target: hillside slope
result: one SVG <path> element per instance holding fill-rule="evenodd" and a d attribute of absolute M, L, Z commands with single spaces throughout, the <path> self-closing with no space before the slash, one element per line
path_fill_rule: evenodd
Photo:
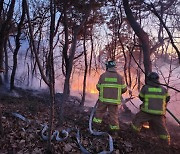
<path fill-rule="evenodd" d="M 1 91 L 0 96 L 0 106 L 2 110 L 2 120 L 4 131 L 3 136 L 0 137 L 0 153 L 14 153 L 12 154 L 31 153 L 36 154 L 47 153 L 46 149 L 47 145 L 46 141 L 43 140 L 41 136 L 42 124 L 48 123 L 49 103 L 49 97 L 47 91 L 34 91 L 28 90 L 18 89 L 15 92 Z M 137 135 L 132 132 L 129 126 L 129 123 L 134 115 L 130 113 L 126 113 L 120 112 L 120 119 L 124 119 L 120 123 L 121 130 L 118 136 L 113 136 L 114 149 L 113 153 L 116 154 L 122 153 L 137 154 L 156 154 L 160 153 L 165 154 L 175 154 L 180 152 L 179 137 L 176 133 L 179 132 L 179 126 L 172 126 L 176 131 L 169 133 L 171 134 L 173 143 L 170 147 L 166 147 L 161 144 L 153 134 L 150 129 L 143 129 L 141 134 Z M 108 144 L 108 140 L 107 136 L 95 136 L 91 135 L 88 128 L 88 124 L 90 115 L 92 108 L 90 107 L 79 107 L 79 102 L 78 98 L 74 97 L 70 97 L 68 101 L 65 106 L 64 112 L 65 116 L 65 121 L 61 129 L 58 125 L 58 114 L 56 113 L 54 124 L 54 129 L 60 130 L 69 128 L 75 128 L 80 130 L 81 144 L 91 153 L 96 153 L 100 152 L 104 150 L 109 150 Z M 74 132 L 70 132 L 69 137 L 65 141 L 61 142 L 54 140 L 52 141 L 53 149 L 53 153 L 59 154 L 72 153 L 76 154 L 81 153 L 80 149 L 75 137 L 77 131 L 72 131 Z M 13 111 L 32 121 L 28 123 L 12 115 Z M 62 94 L 56 94 L 56 111 L 58 111 L 58 104 L 61 102 Z M 102 131 L 107 131 L 107 124 L 105 123 L 102 127 Z M 105 118 L 109 118 L 106 115 Z M 127 121 L 126 123 L 123 121 Z"/>

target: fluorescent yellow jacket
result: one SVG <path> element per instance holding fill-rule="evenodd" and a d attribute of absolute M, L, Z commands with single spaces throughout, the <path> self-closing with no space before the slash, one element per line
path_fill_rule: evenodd
<path fill-rule="evenodd" d="M 125 93 L 127 89 L 127 86 L 125 85 L 123 77 L 119 74 L 118 74 L 114 68 L 111 68 L 106 71 L 106 72 L 101 75 L 97 85 L 97 89 L 99 90 L 99 100 L 100 102 L 114 104 L 119 105 L 121 102 L 121 97 L 122 93 Z"/>
<path fill-rule="evenodd" d="M 144 112 L 157 115 L 165 115 L 166 111 L 167 102 L 169 101 L 170 97 L 167 91 L 167 89 L 159 85 L 151 83 L 143 86 L 140 92 L 139 97 L 143 102 L 143 104 L 141 106 L 141 110 Z"/>

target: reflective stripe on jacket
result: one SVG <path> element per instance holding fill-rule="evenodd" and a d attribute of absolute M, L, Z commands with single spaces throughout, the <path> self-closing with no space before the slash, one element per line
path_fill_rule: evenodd
<path fill-rule="evenodd" d="M 152 114 L 160 115 L 164 115 L 166 111 L 167 96 L 168 98 L 169 96 L 169 95 L 167 91 L 164 87 L 160 86 L 156 87 L 158 86 L 154 87 L 149 85 L 145 85 L 141 90 L 139 95 L 140 99 L 144 102 L 143 103 L 141 106 L 141 110 L 144 112 Z"/>
<path fill-rule="evenodd" d="M 125 92 L 126 92 L 127 88 L 125 84 L 122 76 L 118 74 L 114 68 L 112 68 L 110 69 L 101 75 L 97 85 L 97 89 L 99 90 L 99 99 L 101 102 L 115 104 L 120 104 L 121 102 L 121 94 Z"/>

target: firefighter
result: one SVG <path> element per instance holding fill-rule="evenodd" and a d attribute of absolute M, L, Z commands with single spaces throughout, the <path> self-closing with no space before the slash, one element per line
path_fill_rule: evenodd
<path fill-rule="evenodd" d="M 166 108 L 167 104 L 170 99 L 170 97 L 168 93 L 166 88 L 162 87 L 159 83 L 159 76 L 157 73 L 153 72 L 152 72 L 148 75 L 147 80 L 147 82 L 142 88 L 139 94 L 139 97 L 142 102 L 143 102 L 140 106 L 140 110 L 136 115 L 132 122 L 132 125 L 131 125 L 134 131 L 139 132 L 140 132 L 142 126 L 144 122 L 149 122 L 151 128 L 151 125 L 155 131 L 158 135 L 159 138 L 162 142 L 163 143 L 170 145 L 170 136 L 167 130 L 166 125 L 166 117 L 165 119 Z"/>
<path fill-rule="evenodd" d="M 114 61 L 111 60 L 106 63 L 106 72 L 103 73 L 100 77 L 97 85 L 96 86 L 99 93 L 98 103 L 95 116 L 93 119 L 93 123 L 97 126 L 101 126 L 102 120 L 104 115 L 108 110 L 109 119 L 108 123 L 110 132 L 112 135 L 116 133 L 113 132 L 118 132 L 119 128 L 118 111 L 118 105 L 122 104 L 121 103 L 121 95 L 126 92 L 127 88 L 127 86 L 125 85 L 123 77 L 118 73 L 117 72 L 115 68 L 116 65 Z"/>

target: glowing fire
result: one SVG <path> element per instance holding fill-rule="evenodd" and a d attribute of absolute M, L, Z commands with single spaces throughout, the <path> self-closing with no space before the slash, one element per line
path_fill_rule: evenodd
<path fill-rule="evenodd" d="M 149 129 L 150 127 L 148 122 L 145 122 L 143 125 L 144 128 Z"/>
<path fill-rule="evenodd" d="M 98 94 L 98 90 L 96 89 L 96 85 L 98 81 L 99 77 L 99 74 L 98 74 L 91 76 L 87 76 L 86 87 L 86 92 L 92 94 Z M 74 92 L 75 91 L 81 92 L 83 89 L 83 84 L 84 76 L 78 75 L 79 74 L 74 74 L 73 79 L 71 83 L 71 88 Z"/>
<path fill-rule="evenodd" d="M 97 89 L 96 90 L 96 85 L 98 82 L 99 78 L 102 72 L 103 74 L 104 70 L 99 70 L 99 73 L 96 73 L 92 71 L 91 73 L 93 74 L 89 76 L 87 76 L 86 85 L 86 92 L 92 94 L 97 94 L 99 93 Z M 75 91 L 82 92 L 83 88 L 83 83 L 84 77 L 83 75 L 75 74 L 74 74 L 72 79 L 71 82 L 71 90 Z M 129 94 L 127 93 L 125 93 L 124 96 L 128 95 L 127 96 L 128 98 Z M 133 81 L 133 85 L 135 81 L 133 79 L 132 83 Z"/>
<path fill-rule="evenodd" d="M 90 93 L 93 94 L 97 94 L 99 92 L 95 89 L 90 89 Z"/>

